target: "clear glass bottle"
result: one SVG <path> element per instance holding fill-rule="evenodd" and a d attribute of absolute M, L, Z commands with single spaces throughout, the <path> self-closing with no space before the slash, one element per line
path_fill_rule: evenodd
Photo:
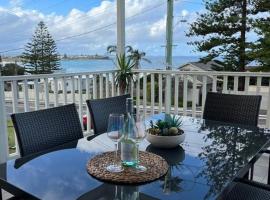
<path fill-rule="evenodd" d="M 126 112 L 127 110 L 126 116 L 123 136 L 121 140 L 121 159 L 124 166 L 134 166 L 136 165 L 137 157 L 137 151 L 136 146 L 131 137 L 129 137 L 133 134 L 133 130 L 136 126 L 133 116 L 133 99 L 129 98 L 127 98 L 126 103 Z"/>

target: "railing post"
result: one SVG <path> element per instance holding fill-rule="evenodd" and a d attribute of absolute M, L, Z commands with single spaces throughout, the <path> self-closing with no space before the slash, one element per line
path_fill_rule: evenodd
<path fill-rule="evenodd" d="M 86 99 L 89 100 L 90 98 L 90 79 L 88 74 L 86 77 Z M 90 133 L 91 128 L 91 124 L 90 113 L 89 109 L 87 107 L 87 133 Z"/>
<path fill-rule="evenodd" d="M 112 88 L 111 87 L 112 91 L 112 97 L 116 96 L 115 95 L 115 73 L 112 73 L 112 80 L 111 84 Z"/>
<path fill-rule="evenodd" d="M 257 77 L 256 90 L 256 95 L 260 95 L 259 94 L 261 90 L 262 77 Z"/>
<path fill-rule="evenodd" d="M 57 107 L 58 105 L 58 82 L 57 78 L 54 77 L 53 79 L 54 85 L 54 107 Z"/>
<path fill-rule="evenodd" d="M 158 77 L 158 81 L 159 95 L 159 112 L 162 112 L 163 98 L 162 91 L 163 93 L 162 82 L 162 74 L 159 74 Z"/>
<path fill-rule="evenodd" d="M 249 88 L 250 78 L 251 77 L 247 76 L 245 78 L 245 86 L 244 90 L 246 91 L 244 91 L 247 96 L 249 92 Z"/>
<path fill-rule="evenodd" d="M 78 77 L 78 87 L 79 103 L 79 115 L 82 127 L 83 129 L 83 118 L 82 120 L 83 116 L 83 103 L 82 88 L 82 77 L 80 74 Z"/>
<path fill-rule="evenodd" d="M 147 75 L 145 72 L 143 75 L 143 114 L 145 118 L 146 114 L 146 110 L 147 108 L 146 109 L 147 103 Z"/>
<path fill-rule="evenodd" d="M 238 85 L 239 77 L 238 76 L 234 76 L 234 94 L 238 94 Z"/>
<path fill-rule="evenodd" d="M 100 74 L 99 77 L 99 98 L 102 99 L 103 97 L 103 74 Z"/>
<path fill-rule="evenodd" d="M 228 89 L 228 76 L 223 76 L 223 86 L 222 93 L 227 93 L 228 92 L 227 87 Z"/>
<path fill-rule="evenodd" d="M 63 77 L 62 80 L 62 88 L 63 100 L 65 106 L 67 103 L 67 88 L 66 81 L 66 77 Z"/>
<path fill-rule="evenodd" d="M 97 76 L 95 73 L 93 76 L 93 99 L 97 99 Z"/>
<path fill-rule="evenodd" d="M 150 85 L 151 89 L 151 114 L 153 115 L 154 114 L 155 100 L 155 84 L 154 75 L 156 75 L 152 73 L 151 76 L 151 87 Z"/>
<path fill-rule="evenodd" d="M 203 76 L 203 81 L 202 96 L 202 111 L 201 118 L 203 118 L 203 114 L 204 110 L 205 102 L 207 94 L 207 76 Z M 227 83 L 226 84 L 227 86 Z"/>
<path fill-rule="evenodd" d="M 175 75 L 175 92 L 174 97 L 175 95 L 174 104 L 174 114 L 177 115 L 178 113 L 178 102 L 179 98 L 178 100 L 179 96 L 179 79 L 178 75 Z"/>
<path fill-rule="evenodd" d="M 39 86 L 38 79 L 36 79 L 34 80 L 34 84 L 35 98 L 35 110 L 39 110 L 40 108 L 39 101 L 40 103 L 39 94 Z"/>
<path fill-rule="evenodd" d="M 72 76 L 71 79 L 71 91 L 72 99 L 72 103 L 76 103 L 75 92 L 75 83 L 74 76 Z"/>
<path fill-rule="evenodd" d="M 0 79 L 0 164 L 6 162 L 8 157 L 9 152 L 8 151 L 8 139 L 7 124 L 6 113 L 5 100 L 4 85 L 4 81 Z"/>
<path fill-rule="evenodd" d="M 197 95 L 197 77 L 195 74 L 193 77 L 193 81 L 192 96 L 192 117 L 196 117 L 196 105 L 197 97 L 196 99 Z"/>
<path fill-rule="evenodd" d="M 105 84 L 105 93 L 107 99 L 109 96 L 109 75 L 110 74 L 106 73 Z"/>
<path fill-rule="evenodd" d="M 44 90 L 45 98 L 44 96 L 45 100 L 45 108 L 49 108 L 49 89 L 48 82 L 48 78 L 44 78 Z"/>
<path fill-rule="evenodd" d="M 269 128 L 270 128 L 270 79 L 269 81 L 269 85 L 268 94 L 268 98 L 267 105 L 268 103 L 267 108 L 267 112 L 266 127 Z"/>
<path fill-rule="evenodd" d="M 169 74 L 167 74 L 166 79 L 166 85 L 165 94 L 166 92 L 165 99 L 165 113 L 170 114 L 171 106 L 171 75 Z"/>
<path fill-rule="evenodd" d="M 140 111 L 140 75 L 138 72 L 137 76 L 136 91 L 136 105 L 137 115 Z"/>
<path fill-rule="evenodd" d="M 212 88 L 212 92 L 217 92 L 217 76 L 213 76 Z"/>
<path fill-rule="evenodd" d="M 186 116 L 187 114 L 187 98 L 188 92 L 187 94 L 188 86 L 188 82 L 187 77 L 185 74 L 183 77 L 183 83 L 184 81 L 183 86 L 183 115 Z"/>
<path fill-rule="evenodd" d="M 28 87 L 28 82 L 26 81 L 29 81 L 25 79 L 23 82 L 23 86 L 24 100 L 24 111 L 27 112 L 28 112 L 30 108 L 29 107 L 29 102 Z"/>

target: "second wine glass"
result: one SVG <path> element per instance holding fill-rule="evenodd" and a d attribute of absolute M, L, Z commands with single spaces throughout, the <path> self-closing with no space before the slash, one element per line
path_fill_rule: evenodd
<path fill-rule="evenodd" d="M 136 145 L 137 153 L 137 160 L 136 165 L 135 167 L 137 172 L 143 172 L 147 170 L 148 169 L 144 166 L 140 164 L 139 153 L 139 144 L 145 139 L 146 135 L 145 119 L 144 119 L 143 115 L 139 114 L 133 114 L 132 117 L 134 121 L 135 126 L 133 130 L 132 139 Z"/>
<path fill-rule="evenodd" d="M 109 116 L 107 132 L 107 136 L 114 142 L 115 146 L 115 155 L 114 162 L 105 168 L 109 171 L 115 173 L 123 171 L 123 168 L 121 164 L 119 164 L 118 159 L 117 153 L 118 149 L 118 144 L 122 135 L 124 123 L 124 115 L 122 114 L 110 114 Z"/>

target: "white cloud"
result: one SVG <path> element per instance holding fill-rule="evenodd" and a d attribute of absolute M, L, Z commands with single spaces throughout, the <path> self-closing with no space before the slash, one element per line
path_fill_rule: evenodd
<path fill-rule="evenodd" d="M 184 10 L 181 11 L 182 18 L 183 17 L 187 17 L 187 16 L 189 13 L 189 11 L 188 11 L 184 9 Z"/>
<path fill-rule="evenodd" d="M 166 16 L 163 16 L 165 17 L 161 19 L 154 23 L 153 24 L 151 28 L 150 29 L 150 36 L 157 37 L 157 36 L 161 36 L 161 35 L 163 36 L 166 30 Z"/>
<path fill-rule="evenodd" d="M 78 54 L 83 53 L 93 54 L 98 53 L 102 54 L 106 52 L 106 47 L 111 44 L 116 44 L 116 24 L 116 12 L 115 1 L 101 1 L 100 5 L 85 12 L 74 8 L 65 16 L 53 13 L 48 15 L 35 10 L 26 10 L 17 5 L 23 3 L 19 0 L 11 0 L 12 4 L 16 6 L 11 14 L 6 8 L 0 7 L 0 23 L 1 27 L 0 34 L 0 51 L 22 47 L 30 40 L 35 28 L 39 21 L 43 20 L 46 24 L 51 34 L 57 42 L 58 49 L 60 53 Z M 164 55 L 164 49 L 159 47 L 165 43 L 166 23 L 166 1 L 162 0 L 156 0 L 154 4 L 152 0 L 126 0 L 126 43 L 147 52 L 149 54 L 155 54 Z M 175 28 L 175 40 L 186 40 L 183 29 L 187 29 L 187 25 L 179 24 Z M 193 14 L 177 5 L 175 7 L 175 16 L 181 15 L 192 19 Z M 58 40 L 66 37 L 82 34 L 84 35 L 60 41 Z M 14 52 L 15 55 L 21 52 Z M 144 13 L 139 16 L 138 13 Z M 106 28 L 99 30 L 105 26 Z M 83 34 L 87 32 L 89 34 Z"/>
<path fill-rule="evenodd" d="M 22 5 L 23 4 L 23 0 L 10 0 L 9 2 L 12 8 L 13 7 L 18 7 Z"/>

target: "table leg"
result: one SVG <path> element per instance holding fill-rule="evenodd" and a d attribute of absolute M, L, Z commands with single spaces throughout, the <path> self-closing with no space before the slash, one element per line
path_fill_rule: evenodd
<path fill-rule="evenodd" d="M 3 196 L 2 190 L 0 187 L 0 200 L 3 200 L 2 194 Z"/>

